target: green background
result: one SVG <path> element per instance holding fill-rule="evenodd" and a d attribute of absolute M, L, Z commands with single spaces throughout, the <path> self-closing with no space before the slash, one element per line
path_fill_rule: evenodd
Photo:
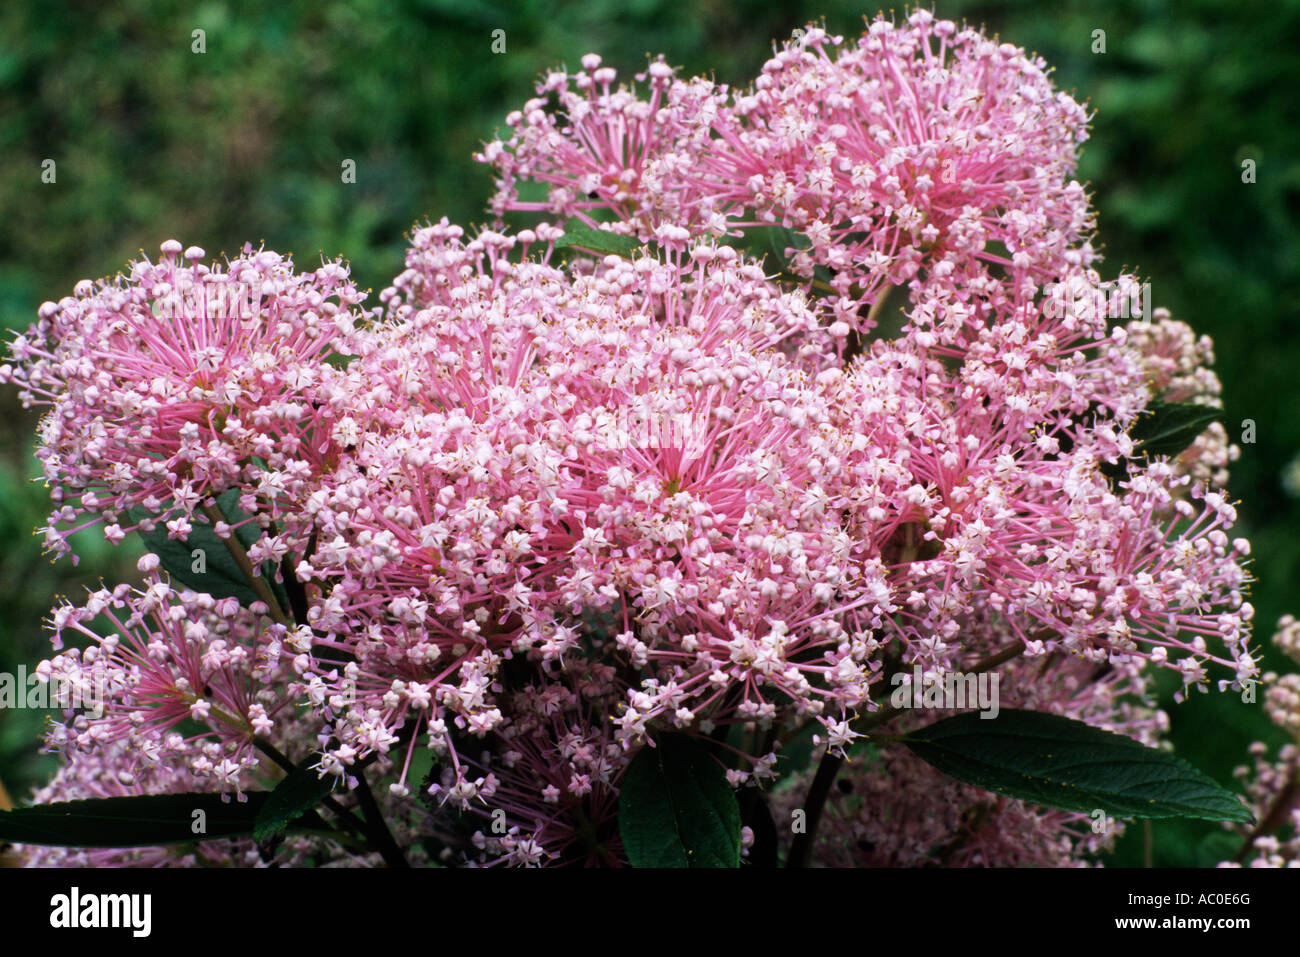
<path fill-rule="evenodd" d="M 660 51 L 684 70 L 743 85 L 770 55 L 772 40 L 824 15 L 832 31 L 854 35 L 874 8 L 846 2 L 591 0 L 584 2 L 281 2 L 266 4 L 10 0 L 0 8 L 0 325 L 21 330 L 42 301 L 68 295 L 77 279 L 110 275 L 169 236 L 216 254 L 261 241 L 310 265 L 322 253 L 348 257 L 362 285 L 379 291 L 402 266 L 403 236 L 415 222 L 444 215 L 467 226 L 483 221 L 491 175 L 469 156 L 531 92 L 537 74 L 595 50 L 627 77 Z M 1244 445 L 1230 485 L 1253 548 L 1258 639 L 1267 643 L 1279 614 L 1300 609 L 1295 596 L 1299 500 L 1287 491 L 1281 476 L 1300 451 L 1296 380 L 1300 365 L 1295 306 L 1300 289 L 1300 158 L 1296 93 L 1300 88 L 1300 3 L 1147 2 L 940 3 L 938 15 L 969 20 L 1047 58 L 1059 84 L 1096 111 L 1080 174 L 1093 190 L 1108 273 L 1132 267 L 1152 282 L 1154 301 L 1214 338 L 1231 434 L 1240 440 L 1242 420 L 1255 420 L 1257 442 Z M 87 584 L 133 577 L 135 552 L 86 535 L 80 565 L 49 561 L 33 533 L 47 509 L 32 451 L 37 415 L 20 409 L 12 388 L 0 389 L 0 671 L 33 666 L 49 649 L 40 624 L 56 594 L 78 597 Z M 1254 738 L 1277 741 L 1259 706 L 1212 693 L 1169 708 L 1177 751 L 1226 784 Z M 52 759 L 35 751 L 43 715 L 0 710 L 0 777 L 19 800 L 48 773 Z M 1212 863 L 1224 848 L 1215 826 L 1159 822 L 1153 827 L 1155 864 Z M 1114 863 L 1142 863 L 1141 828 L 1133 828 Z M 56 160 L 57 183 L 41 183 L 41 163 Z M 343 160 L 356 161 L 356 184 L 341 183 Z M 1257 164 L 1257 183 L 1241 182 L 1245 158 Z M 492 53 L 492 32 L 505 30 L 506 52 Z M 195 29 L 205 30 L 206 53 L 191 52 Z M 1106 53 L 1093 53 L 1095 30 L 1105 30 Z"/>

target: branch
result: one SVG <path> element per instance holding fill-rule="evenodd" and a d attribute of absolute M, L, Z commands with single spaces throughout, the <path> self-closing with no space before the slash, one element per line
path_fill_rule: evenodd
<path fill-rule="evenodd" d="M 382 813 L 371 791 L 364 772 L 358 772 L 356 776 L 357 783 L 356 794 L 369 826 L 368 833 L 385 862 L 391 868 L 409 868 L 409 864 L 406 860 L 388 828 Z"/>
<path fill-rule="evenodd" d="M 811 851 L 812 845 L 824 806 L 833 782 L 844 762 L 844 758 L 827 751 L 820 762 L 815 776 L 804 803 L 805 819 L 803 832 L 795 835 L 786 864 L 786 868 L 803 868 Z"/>

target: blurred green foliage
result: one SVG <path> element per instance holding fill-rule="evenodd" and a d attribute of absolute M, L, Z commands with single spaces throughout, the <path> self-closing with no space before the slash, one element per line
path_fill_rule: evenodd
<path fill-rule="evenodd" d="M 401 266 L 404 235 L 415 222 L 444 215 L 465 225 L 482 222 L 491 178 L 470 156 L 528 95 L 539 72 L 595 49 L 627 77 L 659 51 L 687 71 L 743 85 L 770 54 L 773 39 L 823 15 L 832 31 L 853 35 L 871 8 L 838 0 L 818 2 L 621 0 L 485 2 L 470 0 L 238 3 L 9 1 L 0 14 L 0 327 L 25 328 L 41 301 L 67 295 L 78 278 L 108 275 L 170 236 L 217 253 L 261 242 L 308 262 L 345 255 L 362 285 L 378 291 Z M 1204 0 L 1103 0 L 1054 4 L 1010 1 L 937 3 L 938 15 L 967 19 L 1041 54 L 1056 70 L 1056 81 L 1097 112 L 1080 171 L 1094 192 L 1109 272 L 1131 267 L 1153 282 L 1154 300 L 1215 339 L 1231 433 L 1254 419 L 1258 442 L 1244 445 L 1230 485 L 1254 548 L 1258 642 L 1267 643 L 1278 615 L 1300 607 L 1291 589 L 1300 568 L 1300 504 L 1279 482 L 1282 470 L 1300 451 L 1295 382 L 1300 356 L 1294 304 L 1300 300 L 1300 141 L 1293 98 L 1300 85 L 1300 2 L 1289 0 L 1268 7 Z M 31 452 L 37 419 L 5 388 L 0 402 L 0 671 L 36 663 L 49 648 L 40 622 L 58 592 L 74 597 L 88 584 L 132 578 L 136 551 L 108 548 L 94 532 L 84 535 L 81 564 L 49 563 L 31 529 L 43 523 L 47 502 Z M 1232 695 L 1209 694 L 1169 708 L 1178 752 L 1225 783 L 1254 738 L 1276 740 L 1258 706 L 1243 705 Z M 49 770 L 34 751 L 42 715 L 0 711 L 0 777 L 20 799 Z M 1207 863 L 1219 852 L 1214 826 L 1159 824 L 1155 828 L 1156 863 Z M 1118 860 L 1141 862 L 1140 828 L 1133 828 Z M 41 163 L 56 160 L 57 182 L 41 183 Z M 341 183 L 343 160 L 356 161 L 356 184 Z M 492 54 L 492 31 L 505 30 L 506 52 Z M 1241 182 L 1245 159 L 1255 160 L 1257 183 Z M 1105 30 L 1106 53 L 1094 53 L 1095 30 Z M 207 52 L 192 52 L 200 28 Z"/>

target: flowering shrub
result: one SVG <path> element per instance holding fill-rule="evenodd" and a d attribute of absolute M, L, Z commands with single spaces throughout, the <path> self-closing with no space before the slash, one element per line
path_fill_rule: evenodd
<path fill-rule="evenodd" d="M 53 500 L 46 543 L 64 554 L 70 532 L 99 524 L 110 542 L 138 532 L 148 544 L 141 584 L 106 587 L 52 614 L 55 655 L 38 673 L 81 701 L 48 736 L 65 763 L 31 808 L 0 815 L 0 837 L 22 845 L 29 863 L 407 865 L 1072 865 L 1092 862 L 1131 818 L 1186 816 L 1241 823 L 1246 855 L 1277 864 L 1297 854 L 1269 830 L 1294 817 L 1295 748 L 1261 764 L 1249 794 L 1256 811 L 1160 747 L 1168 720 L 1155 706 L 1153 675 L 1168 669 L 1189 689 L 1251 694 L 1261 675 L 1250 643 L 1247 556 L 1224 485 L 1235 451 L 1220 423 L 1210 344 L 1164 312 L 1120 325 L 1085 304 L 1102 284 L 1087 193 L 1072 177 L 1088 115 L 1023 51 L 918 10 L 901 25 L 879 18 L 853 43 L 811 26 L 777 52 L 746 90 L 680 77 L 660 58 L 628 87 L 593 54 L 576 74 L 554 71 L 478 157 L 497 171 L 496 223 L 472 236 L 444 220 L 415 230 L 403 270 L 369 310 L 340 262 L 305 273 L 277 253 L 250 248 L 221 266 L 172 240 L 112 282 L 81 283 L 14 343 L 0 377 L 45 410 L 39 451 Z M 1290 677 L 1265 676 L 1270 714 L 1294 732 L 1297 694 Z M 886 336 L 876 323 L 887 298 L 907 299 L 902 331 Z M 104 807 L 129 822 L 147 806 L 153 826 L 104 830 Z M 57 840 L 39 824 L 60 813 Z M 1114 281 L 1132 299 L 1137 278 Z"/>

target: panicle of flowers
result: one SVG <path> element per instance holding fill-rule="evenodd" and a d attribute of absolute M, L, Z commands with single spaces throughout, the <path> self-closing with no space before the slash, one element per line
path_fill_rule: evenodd
<path fill-rule="evenodd" d="M 1210 345 L 1164 313 L 1118 327 L 1090 304 L 1102 288 L 1137 296 L 1136 276 L 1105 283 L 1094 266 L 1088 197 L 1072 176 L 1088 116 L 1025 51 L 917 10 L 902 25 L 880 17 L 853 43 L 813 26 L 782 47 L 745 90 L 680 77 L 660 58 L 627 87 L 593 54 L 576 74 L 556 70 L 478 158 L 497 167 L 495 211 L 549 214 L 636 238 L 643 246 L 625 255 L 592 255 L 552 222 L 467 233 L 445 219 L 414 230 L 404 265 L 370 317 L 340 262 L 303 274 L 277 253 L 249 248 L 222 268 L 168 240 L 159 260 L 45 306 L 0 373 L 46 411 L 39 454 L 54 491 L 48 545 L 99 521 L 113 542 L 132 530 L 225 538 L 241 567 L 275 565 L 290 604 L 251 603 L 178 589 L 146 555 L 144 585 L 101 589 L 53 614 L 56 650 L 39 675 L 103 709 L 69 710 L 49 738 L 67 763 L 43 798 L 206 789 L 240 794 L 266 781 L 277 753 L 357 785 L 364 774 L 383 780 L 382 811 L 414 858 L 473 865 L 621 864 L 616 818 L 620 778 L 639 750 L 669 732 L 727 737 L 730 785 L 769 785 L 784 743 L 812 722 L 817 746 L 851 764 L 812 853 L 825 864 L 1061 865 L 1085 862 L 1112 839 L 1083 815 L 1043 810 L 951 781 L 900 748 L 862 766 L 854 746 L 888 664 L 944 675 L 1008 651 L 1024 653 L 1002 669 L 1003 705 L 1063 714 L 1155 745 L 1165 730 L 1149 681 L 1158 666 L 1204 691 L 1217 667 L 1237 689 L 1256 681 L 1244 539 L 1231 537 L 1237 511 L 1221 487 L 1234 450 L 1214 427 L 1176 460 L 1144 453 L 1133 427 L 1159 402 L 1219 403 Z M 780 274 L 727 242 L 768 225 L 794 231 Z M 1294 749 L 1261 770 L 1251 795 L 1262 807 L 1294 780 Z M 1294 732 L 1300 685 L 1267 674 L 1269 714 Z M 902 329 L 888 341 L 871 330 L 892 286 L 909 287 Z M 293 842 L 286 854 L 324 864 L 372 861 L 326 843 Z M 257 848 L 203 844 L 197 853 L 257 864 Z M 170 858 L 113 851 L 104 860 L 165 863 Z M 1300 625 L 1284 619 L 1278 641 L 1295 651 Z M 260 529 L 255 542 L 228 538 L 244 522 Z M 541 201 L 520 198 L 526 180 L 550 191 Z M 213 502 L 238 490 L 240 515 Z M 1269 862 L 1292 850 L 1254 842 Z"/>
<path fill-rule="evenodd" d="M 184 538 L 193 512 L 202 499 L 256 479 L 258 460 L 275 469 L 317 472 L 332 454 L 330 385 L 336 374 L 327 358 L 348 351 L 361 298 L 342 263 L 326 263 L 311 273 L 296 272 L 291 261 L 274 252 L 249 248 L 225 266 L 203 264 L 204 250 L 167 240 L 159 262 L 134 261 L 127 276 L 78 283 L 73 296 L 41 305 L 38 322 L 9 345 L 15 362 L 0 367 L 0 380 L 17 382 L 24 404 L 47 407 L 38 451 L 56 508 L 46 531 L 46 544 L 60 554 L 71 550 L 65 539 L 74 531 L 103 521 L 107 538 L 116 544 L 144 518 L 170 514 L 169 535 Z"/>
<path fill-rule="evenodd" d="M 1245 784 L 1249 803 L 1257 821 L 1254 826 L 1242 825 L 1234 828 L 1247 842 L 1233 860 L 1221 862 L 1220 867 L 1300 867 L 1300 674 L 1290 673 L 1279 676 L 1271 672 L 1263 676 L 1266 693 L 1265 708 L 1270 720 L 1288 735 L 1287 742 L 1274 752 L 1263 740 L 1249 746 L 1254 765 L 1237 767 L 1236 776 Z M 1300 621 L 1286 614 L 1278 622 L 1273 642 L 1293 661 L 1300 665 Z"/>
<path fill-rule="evenodd" d="M 643 102 L 631 89 L 608 93 L 611 69 L 577 74 L 586 97 L 568 94 L 565 74 L 551 74 L 538 93 L 559 91 L 558 118 L 540 98 L 509 118 L 513 138 L 491 143 L 478 158 L 496 165 L 499 177 L 496 211 L 542 208 L 592 221 L 590 209 L 608 209 L 644 239 L 665 222 L 713 236 L 773 223 L 798 231 L 810 245 L 788 249 L 792 270 L 811 279 L 817 266 L 828 268 L 838 310 L 849 322 L 866 327 L 855 306 L 872 302 L 886 287 L 916 281 L 921 285 L 995 282 L 1000 268 L 1023 267 L 1042 280 L 1096 258 L 1088 243 L 1094 218 L 1084 188 L 1071 178 L 1086 129 L 1087 113 L 1067 95 L 1053 89 L 1043 61 L 922 10 L 913 12 L 903 26 L 879 17 L 854 46 L 812 24 L 768 61 L 751 88 L 731 92 L 702 80 L 677 80 L 659 60 L 651 66 L 652 98 Z M 550 185 L 549 203 L 520 202 L 516 182 L 523 177 Z"/>
<path fill-rule="evenodd" d="M 546 212 L 596 225 L 595 211 L 612 210 L 638 235 L 648 239 L 663 224 L 694 225 L 703 220 L 717 236 L 725 231 L 726 219 L 703 196 L 679 194 L 675 176 L 700 161 L 700 153 L 709 147 L 711 124 L 726 107 L 726 89 L 704 79 L 680 80 L 661 56 L 634 79 L 649 85 L 646 99 L 633 87 L 613 85 L 618 72 L 595 53 L 582 56 L 581 69 L 571 77 L 565 70 L 550 71 L 537 86 L 538 96 L 507 116 L 505 124 L 514 131 L 508 143 L 493 140 L 475 158 L 496 167 L 498 191 L 491 204 L 498 217 L 509 211 Z M 520 180 L 546 183 L 550 193 L 545 201 L 521 200 L 517 186 Z"/>
<path fill-rule="evenodd" d="M 1040 278 L 1053 276 L 1066 264 L 1087 265 L 1093 255 L 1085 240 L 1093 225 L 1084 189 L 1071 179 L 1078 145 L 1086 136 L 1086 113 L 1073 99 L 1053 89 L 1043 61 L 919 9 L 902 26 L 878 17 L 854 46 L 812 25 L 769 60 L 751 89 L 739 92 L 717 135 L 721 144 L 700 176 L 712 191 L 809 237 L 810 248 L 794 256 L 794 269 L 810 276 L 814 265 L 829 267 L 832 285 L 844 298 L 871 303 L 882 287 L 930 277 L 950 283 L 957 274 L 966 282 L 991 275 L 989 266 L 1027 268 Z"/>
<path fill-rule="evenodd" d="M 319 546 L 298 574 L 322 582 L 325 597 L 309 613 L 325 644 L 355 656 L 346 669 L 323 663 L 313 693 L 326 702 L 344 690 L 352 697 L 339 736 L 342 763 L 373 747 L 385 748 L 409 713 L 412 690 L 431 717 L 486 734 L 503 720 L 491 691 L 501 655 L 535 649 L 554 661 L 578 650 L 582 631 L 571 622 L 585 611 L 619 607 L 623 630 L 638 626 L 651 643 L 624 642 L 639 668 L 652 658 L 666 662 L 624 717 L 634 738 L 650 717 L 666 713 L 676 725 L 694 719 L 688 704 L 715 705 L 725 684 L 745 684 L 745 707 L 766 708 L 754 685 L 751 660 L 760 656 L 762 679 L 804 698 L 814 694 L 804 675 L 783 660 L 812 643 L 840 644 L 832 600 L 836 583 L 851 577 L 832 547 L 845 550 L 822 484 L 836 479 L 838 435 L 826 427 L 815 382 L 807 375 L 834 355 L 813 339 L 822 329 L 802 294 L 781 293 L 731 249 L 698 248 L 682 263 L 612 257 L 569 273 L 530 259 L 513 264 L 500 255 L 515 244 L 554 239 L 540 228 L 516 238 L 488 231 L 468 242 L 446 222 L 416 232 L 406 271 L 384 295 L 389 317 L 360 346 L 363 382 L 347 454 L 309 502 Z M 788 567 L 806 569 L 784 584 L 771 575 L 774 552 Z M 743 612 L 726 607 L 746 594 Z"/>
<path fill-rule="evenodd" d="M 87 648 L 75 646 L 38 665 L 37 676 L 62 688 L 64 700 L 78 703 L 53 730 L 50 745 L 64 751 L 95 751 L 113 742 L 130 745 L 120 760 L 123 783 L 129 783 L 129 769 L 171 765 L 221 791 L 241 792 L 259 763 L 256 739 L 278 738 L 310 717 L 295 708 L 304 688 L 293 666 L 302 664 L 303 636 L 265 618 L 256 607 L 244 610 L 236 598 L 213 599 L 210 595 L 177 589 L 156 574 L 157 556 L 145 555 L 140 564 L 150 574 L 141 588 L 124 585 L 92 592 L 81 606 L 64 605 L 53 612 L 53 643 L 58 650 L 67 642 L 90 642 Z M 186 733 L 180 727 L 194 721 L 202 730 Z"/>
<path fill-rule="evenodd" d="M 1179 670 L 1188 684 L 1206 684 L 1204 666 L 1212 660 L 1233 666 L 1239 680 L 1252 678 L 1258 669 L 1246 646 L 1252 609 L 1244 599 L 1246 540 L 1228 538 L 1236 511 L 1221 493 L 1193 487 L 1182 501 L 1173 496 L 1187 480 L 1162 461 L 1134 465 L 1118 488 L 1098 467 L 1134 452 L 1128 436 L 1109 422 L 1068 415 L 1080 411 L 1067 388 L 1047 388 L 1035 398 L 1018 372 L 1042 361 L 1040 381 L 1050 381 L 1051 362 L 1029 359 L 977 377 L 969 357 L 960 372 L 969 382 L 946 379 L 940 363 L 906 348 L 878 342 L 837 377 L 836 423 L 852 439 L 845 461 L 851 537 L 860 554 L 882 562 L 895 607 L 879 640 L 896 639 L 931 663 L 970 641 L 963 625 L 971 609 L 992 608 L 1031 646 L 1043 629 L 1062 647 L 1095 657 L 1139 655 Z M 1108 381 L 1135 392 L 1131 399 L 1117 399 L 1117 409 L 1138 409 L 1146 395 L 1119 347 L 1107 351 L 1122 371 Z M 1170 515 L 1194 520 L 1171 536 Z"/>

